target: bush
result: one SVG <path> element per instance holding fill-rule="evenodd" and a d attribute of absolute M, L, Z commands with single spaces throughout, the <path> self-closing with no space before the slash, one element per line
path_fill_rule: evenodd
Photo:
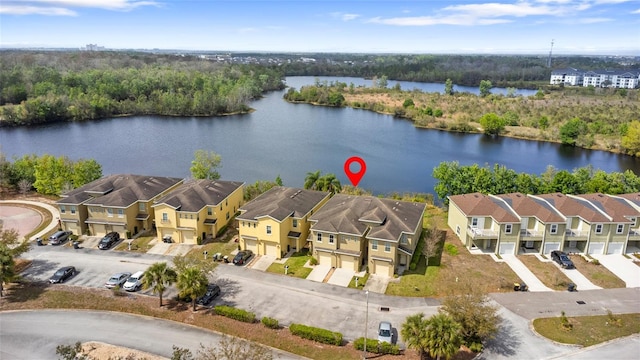
<path fill-rule="evenodd" d="M 310 260 L 310 265 L 316 265 L 318 264 L 318 260 L 316 258 L 312 257 Z"/>
<path fill-rule="evenodd" d="M 216 314 L 244 322 L 251 323 L 255 322 L 255 314 L 242 309 L 238 309 L 233 307 L 221 305 L 216 307 L 215 305 L 214 310 Z"/>
<path fill-rule="evenodd" d="M 444 245 L 444 250 L 450 255 L 454 256 L 458 254 L 458 250 L 456 246 L 450 243 L 448 243 Z"/>
<path fill-rule="evenodd" d="M 400 349 L 398 345 L 391 344 L 386 342 L 382 342 L 382 343 L 375 339 L 367 339 L 367 352 L 379 354 L 383 354 L 400 355 Z M 364 338 L 360 337 L 354 341 L 354 348 L 357 350 L 364 350 Z"/>
<path fill-rule="evenodd" d="M 341 333 L 329 331 L 329 330 L 313 327 L 308 326 L 300 324 L 291 324 L 289 328 L 290 332 L 294 335 L 307 339 L 322 343 L 333 345 L 342 345 L 343 337 Z"/>
<path fill-rule="evenodd" d="M 273 329 L 279 329 L 279 324 L 278 320 L 273 318 L 267 317 L 263 317 L 261 321 L 266 327 Z"/>

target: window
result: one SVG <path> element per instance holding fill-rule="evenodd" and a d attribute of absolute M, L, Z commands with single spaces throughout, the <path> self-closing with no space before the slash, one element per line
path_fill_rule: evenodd
<path fill-rule="evenodd" d="M 460 235 L 460 227 L 458 224 L 456 227 L 456 234 L 459 235 Z"/>
<path fill-rule="evenodd" d="M 253 226 L 255 229 L 257 224 L 255 222 L 254 224 L 253 222 Z"/>
<path fill-rule="evenodd" d="M 616 233 L 618 234 L 622 234 L 624 229 L 624 224 L 618 224 L 617 226 Z"/>
<path fill-rule="evenodd" d="M 119 218 L 123 218 L 124 216 L 124 210 L 122 209 L 118 209 L 118 216 Z"/>
<path fill-rule="evenodd" d="M 405 244 L 409 244 L 408 243 L 407 235 L 406 234 L 402 234 L 400 241 L 400 244 L 407 245 Z"/>
<path fill-rule="evenodd" d="M 225 206 L 229 205 L 228 204 L 228 199 L 225 199 Z"/>
<path fill-rule="evenodd" d="M 331 234 L 329 236 L 329 243 L 332 244 L 334 243 L 334 236 L 335 235 Z"/>
<path fill-rule="evenodd" d="M 298 223 L 297 219 L 293 219 L 292 221 L 292 225 L 295 229 L 296 228 L 298 227 Z"/>
<path fill-rule="evenodd" d="M 635 217 L 633 218 L 631 218 L 632 223 L 631 224 L 632 227 L 635 227 L 636 225 L 637 218 Z"/>
<path fill-rule="evenodd" d="M 167 220 L 168 222 L 168 214 L 166 213 L 162 213 L 162 221 L 166 222 Z"/>
<path fill-rule="evenodd" d="M 267 225 L 266 228 L 266 232 L 267 234 L 271 234 L 272 232 L 271 226 L 269 225 Z"/>
<path fill-rule="evenodd" d="M 318 242 L 322 242 L 322 235 L 323 234 L 319 233 L 317 235 L 317 240 Z"/>
<path fill-rule="evenodd" d="M 75 214 L 76 212 L 76 208 L 75 206 L 71 206 L 70 209 L 71 214 Z"/>
<path fill-rule="evenodd" d="M 385 250 L 383 251 L 387 252 L 390 252 L 391 250 L 391 244 L 388 242 L 386 242 L 385 245 Z"/>
<path fill-rule="evenodd" d="M 601 234 L 603 229 L 603 225 L 601 224 L 596 224 L 596 226 L 595 230 L 596 234 Z"/>
<path fill-rule="evenodd" d="M 550 233 L 553 234 L 557 234 L 558 229 L 558 225 L 556 224 L 551 224 L 550 229 Z"/>
<path fill-rule="evenodd" d="M 505 233 L 507 234 L 511 234 L 512 232 L 512 226 L 514 225 L 510 224 L 506 224 L 505 227 Z"/>
<path fill-rule="evenodd" d="M 213 211 L 211 207 L 208 207 L 207 210 L 207 215 L 211 216 L 213 213 Z"/>
<path fill-rule="evenodd" d="M 472 218 L 472 222 L 471 226 L 473 227 L 477 227 L 478 225 L 478 219 L 476 218 Z"/>
<path fill-rule="evenodd" d="M 372 245 L 372 250 L 377 250 L 378 248 L 378 244 L 377 240 L 372 240 L 371 247 Z"/>
<path fill-rule="evenodd" d="M 66 211 L 66 207 L 64 206 L 60 206 L 60 210 L 61 214 L 64 214 Z"/>
<path fill-rule="evenodd" d="M 108 217 L 113 217 L 113 210 L 110 208 L 105 209 L 107 210 L 107 213 Z"/>
<path fill-rule="evenodd" d="M 138 207 L 139 205 L 139 211 L 142 212 L 146 212 L 146 208 L 145 203 L 139 202 Z"/>
<path fill-rule="evenodd" d="M 220 206 L 220 210 L 222 211 L 222 203 Z"/>
<path fill-rule="evenodd" d="M 230 214 L 228 211 L 226 214 L 226 219 L 228 220 L 230 218 Z"/>

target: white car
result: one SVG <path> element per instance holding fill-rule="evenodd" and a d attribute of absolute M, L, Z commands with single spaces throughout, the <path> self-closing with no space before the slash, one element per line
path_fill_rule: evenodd
<path fill-rule="evenodd" d="M 378 341 L 381 342 L 386 342 L 390 344 L 392 344 L 392 326 L 390 322 L 383 321 L 379 323 L 378 334 Z"/>
<path fill-rule="evenodd" d="M 144 273 L 143 271 L 138 271 L 129 277 L 123 286 L 123 289 L 127 291 L 136 291 L 140 289 L 142 285 L 142 280 Z"/>

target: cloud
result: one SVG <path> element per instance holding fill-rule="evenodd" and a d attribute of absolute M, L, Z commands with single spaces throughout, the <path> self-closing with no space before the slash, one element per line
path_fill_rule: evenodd
<path fill-rule="evenodd" d="M 340 19 L 344 21 L 349 21 L 354 20 L 362 15 L 357 14 L 353 14 L 338 12 L 334 12 L 330 14 L 332 17 Z"/>
<path fill-rule="evenodd" d="M 630 12 L 633 14 L 640 14 L 640 9 L 637 9 L 637 10 Z"/>
<path fill-rule="evenodd" d="M 0 13 L 18 15 L 39 15 L 62 16 L 76 16 L 79 14 L 73 9 L 82 8 L 95 8 L 114 11 L 129 11 L 142 6 L 159 6 L 160 4 L 154 1 L 134 0 L 8 0 L 1 3 L 0 8 Z"/>

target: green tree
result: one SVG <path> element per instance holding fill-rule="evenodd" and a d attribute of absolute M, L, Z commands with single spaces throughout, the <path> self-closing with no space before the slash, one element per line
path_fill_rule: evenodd
<path fill-rule="evenodd" d="M 306 189 L 317 190 L 319 189 L 319 180 L 321 176 L 321 172 L 322 171 L 318 170 L 314 172 L 308 172 L 305 178 L 304 184 L 304 188 Z"/>
<path fill-rule="evenodd" d="M 80 187 L 86 184 L 101 178 L 102 176 L 102 167 L 97 161 L 93 159 L 87 160 L 80 160 L 76 161 L 73 165 L 73 173 L 72 177 L 73 187 L 76 188 Z"/>
<path fill-rule="evenodd" d="M 13 163 L 9 167 L 7 177 L 8 175 L 8 181 L 11 185 L 16 186 L 21 180 L 25 179 L 29 181 L 33 184 L 36 180 L 35 173 L 35 169 L 38 158 L 38 156 L 34 154 L 26 154 L 19 158 L 14 158 Z"/>
<path fill-rule="evenodd" d="M 203 179 L 216 180 L 220 178 L 220 175 L 217 170 L 221 165 L 221 156 L 213 151 L 200 150 L 196 150 L 194 154 L 194 160 L 192 161 L 192 165 L 190 169 L 192 176 L 196 179 Z"/>
<path fill-rule="evenodd" d="M 47 195 L 59 195 L 66 189 L 70 187 L 71 183 L 73 164 L 65 155 L 57 158 L 52 155 L 46 154 L 37 159 L 35 166 L 35 181 L 33 185 L 39 193 Z"/>
<path fill-rule="evenodd" d="M 451 316 L 455 321 L 461 325 L 461 333 L 464 344 L 475 351 L 481 349 L 483 341 L 492 338 L 497 332 L 500 318 L 497 314 L 497 308 L 490 304 L 490 299 L 471 284 L 467 284 L 465 294 L 446 297 L 442 303 L 441 311 Z"/>
<path fill-rule="evenodd" d="M 449 78 L 447 78 L 445 82 L 445 84 L 444 93 L 447 95 L 452 95 L 454 94 L 453 85 L 454 87 L 452 80 Z"/>
<path fill-rule="evenodd" d="M 426 329 L 428 325 L 428 320 L 424 318 L 424 313 L 419 313 L 407 317 L 404 323 L 402 324 L 401 333 L 407 347 L 418 351 L 420 355 L 420 359 L 425 359 L 429 348 L 427 342 Z"/>
<path fill-rule="evenodd" d="M 277 175 L 276 179 L 274 180 L 275 184 L 277 184 L 279 186 L 283 186 L 283 182 L 280 176 L 281 175 Z"/>
<path fill-rule="evenodd" d="M 587 127 L 585 122 L 578 118 L 573 118 L 566 123 L 560 127 L 560 134 L 561 142 L 564 144 L 575 146 L 577 142 L 578 137 L 586 132 Z"/>
<path fill-rule="evenodd" d="M 640 121 L 634 120 L 629 124 L 625 134 L 623 135 L 621 140 L 621 144 L 627 154 L 632 155 L 630 156 L 640 157 Z"/>
<path fill-rule="evenodd" d="M 484 130 L 484 133 L 490 135 L 496 135 L 501 133 L 504 129 L 506 124 L 505 120 L 494 113 L 487 113 L 480 118 L 479 121 Z"/>
<path fill-rule="evenodd" d="M 434 357 L 438 360 L 442 357 L 448 359 L 459 351 L 460 347 L 462 344 L 461 329 L 461 325 L 455 321 L 452 317 L 444 313 L 439 313 L 428 319 L 428 324 L 425 332 L 426 342 L 430 356 Z"/>
<path fill-rule="evenodd" d="M 565 194 L 578 194 L 582 193 L 582 190 L 580 184 L 573 174 L 570 173 L 566 170 L 561 170 L 556 173 L 550 185 L 549 192 L 559 192 Z"/>
<path fill-rule="evenodd" d="M 488 80 L 481 80 L 480 82 L 479 89 L 480 95 L 481 97 L 485 97 L 491 94 L 492 83 Z"/>
<path fill-rule="evenodd" d="M 145 272 L 142 283 L 143 289 L 152 289 L 153 294 L 159 294 L 160 307 L 162 307 L 162 299 L 164 291 L 172 284 L 176 282 L 177 275 L 174 269 L 168 266 L 167 262 L 159 262 L 151 265 Z"/>
<path fill-rule="evenodd" d="M 206 276 L 202 270 L 195 266 L 194 266 L 179 270 L 177 277 L 176 285 L 180 292 L 179 294 L 181 298 L 191 298 L 194 313 L 196 310 L 196 299 L 205 294 L 207 290 L 208 280 Z"/>
<path fill-rule="evenodd" d="M 318 185 L 318 189 L 322 191 L 327 191 L 333 194 L 341 192 L 342 187 L 340 182 L 337 178 L 335 174 L 329 173 L 319 178 L 317 183 Z"/>
<path fill-rule="evenodd" d="M 27 240 L 19 241 L 17 229 L 10 229 L 4 230 L 1 223 L 0 226 L 0 297 L 3 297 L 4 284 L 12 281 L 16 278 L 15 267 L 15 258 L 29 249 L 29 244 Z"/>
<path fill-rule="evenodd" d="M 403 108 L 415 107 L 415 105 L 414 101 L 410 98 L 406 99 L 405 99 L 402 106 L 403 106 Z"/>

